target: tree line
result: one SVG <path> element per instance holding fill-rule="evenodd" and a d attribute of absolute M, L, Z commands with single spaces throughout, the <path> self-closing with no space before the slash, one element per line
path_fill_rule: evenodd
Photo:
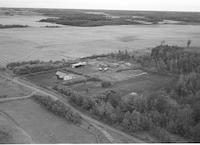
<path fill-rule="evenodd" d="M 38 60 L 33 60 L 35 61 L 29 61 L 15 62 L 7 64 L 7 68 L 13 71 L 13 73 L 17 74 L 18 75 L 28 74 L 33 73 L 44 71 L 52 70 L 53 69 L 57 69 L 63 67 L 69 67 L 71 63 L 70 62 L 60 61 L 52 61 L 46 62 Z"/>
<path fill-rule="evenodd" d="M 42 105 L 48 110 L 54 113 L 54 114 L 64 118 L 68 121 L 73 123 L 76 124 L 80 124 L 81 122 L 81 116 L 79 114 L 75 113 L 68 107 L 62 102 L 59 100 L 55 100 L 48 96 L 43 96 L 35 95 L 31 97 L 33 98 L 33 99 L 38 102 Z"/>

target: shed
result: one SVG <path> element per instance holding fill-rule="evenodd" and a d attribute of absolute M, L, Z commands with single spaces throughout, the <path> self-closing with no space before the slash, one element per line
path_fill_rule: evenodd
<path fill-rule="evenodd" d="M 85 62 L 77 62 L 79 63 L 72 64 L 72 68 L 76 68 L 81 67 L 87 65 L 87 63 Z"/>

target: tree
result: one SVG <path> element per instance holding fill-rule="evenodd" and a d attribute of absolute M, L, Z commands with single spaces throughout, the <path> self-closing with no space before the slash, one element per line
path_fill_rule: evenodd
<path fill-rule="evenodd" d="M 161 42 L 161 46 L 163 46 L 165 44 L 165 40 L 162 40 Z"/>
<path fill-rule="evenodd" d="M 192 105 L 193 109 L 193 115 L 196 122 L 199 122 L 200 120 L 200 100 L 197 101 Z M 197 95 L 200 95 L 200 93 L 198 94 Z M 199 97 L 200 97 L 200 96 L 197 96 Z"/>
<path fill-rule="evenodd" d="M 190 40 L 188 40 L 187 43 L 187 47 L 190 47 L 192 41 Z"/>
<path fill-rule="evenodd" d="M 129 120 L 131 120 L 130 116 L 131 118 L 131 113 L 129 111 L 125 113 L 122 123 L 122 127 L 123 125 L 126 129 L 130 130 L 131 128 L 131 121 Z"/>
<path fill-rule="evenodd" d="M 141 130 L 141 116 L 140 112 L 136 111 L 133 111 L 131 115 L 130 122 L 131 120 L 131 130 L 133 131 L 137 131 Z"/>
<path fill-rule="evenodd" d="M 191 126 L 192 122 L 193 124 L 193 119 L 192 114 L 193 112 L 190 106 L 189 105 L 185 105 L 187 106 L 184 106 L 178 109 L 177 114 L 176 112 L 176 117 L 173 119 L 171 119 L 169 125 L 168 123 L 168 128 L 171 132 L 184 136 L 188 135 L 190 133 L 189 130 Z"/>
<path fill-rule="evenodd" d="M 196 142 L 200 142 L 200 123 L 198 123 L 198 124 L 191 128 L 191 138 Z"/>
<path fill-rule="evenodd" d="M 111 86 L 112 85 L 111 82 L 107 81 L 105 81 L 101 82 L 102 89 L 103 88 L 107 88 Z"/>

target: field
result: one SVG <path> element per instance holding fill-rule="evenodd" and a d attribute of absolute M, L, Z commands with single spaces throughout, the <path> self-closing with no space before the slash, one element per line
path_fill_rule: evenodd
<path fill-rule="evenodd" d="M 31 91 L 21 86 L 15 84 L 11 82 L 0 77 L 0 96 L 13 97 L 20 97 L 28 95 L 32 92 Z"/>
<path fill-rule="evenodd" d="M 132 25 L 89 27 L 79 27 L 67 26 L 49 23 L 39 22 L 39 20 L 54 16 L 55 17 L 66 14 L 70 15 L 75 12 L 71 10 L 59 11 L 58 12 L 47 10 L 33 10 L 23 9 L 19 10 L 15 9 L 0 9 L 0 24 L 9 25 L 27 25 L 31 27 L 25 28 L 1 29 L 0 32 L 0 66 L 5 66 L 8 62 L 40 59 L 45 61 L 67 59 L 89 56 L 95 54 L 99 54 L 118 51 L 119 50 L 134 50 L 155 47 L 153 46 L 159 45 L 162 40 L 165 40 L 167 44 L 171 44 L 185 46 L 188 39 L 192 40 L 191 46 L 196 47 L 200 47 L 199 38 L 200 31 L 199 25 L 175 25 L 171 24 L 143 25 Z M 114 17 L 120 16 L 131 17 L 140 16 L 152 17 L 152 14 L 159 19 L 163 16 L 166 17 L 182 18 L 183 15 L 189 19 L 195 19 L 188 13 L 169 13 L 159 12 L 161 13 L 149 12 L 111 11 L 101 12 L 97 11 L 84 11 L 80 13 L 104 14 Z M 199 17 L 199 13 L 191 14 L 195 17 Z M 47 28 L 46 26 L 59 26 L 59 28 L 55 27 L 51 28 L 52 27 Z M 79 13 L 78 9 L 75 13 Z"/>
<path fill-rule="evenodd" d="M 87 132 L 79 127 L 69 123 L 61 118 L 58 117 L 47 111 L 42 107 L 38 104 L 33 101 L 34 100 L 23 100 L 6 103 L 1 104 L 0 109 L 7 113 L 30 135 L 35 143 L 91 143 L 91 142 L 95 143 L 96 139 L 94 135 Z"/>
<path fill-rule="evenodd" d="M 136 92 L 144 95 L 149 95 L 154 92 L 162 88 L 167 85 L 168 85 L 173 82 L 173 77 L 165 76 L 166 75 L 153 74 L 149 73 L 149 74 L 141 76 L 120 82 L 115 84 L 113 88 L 113 89 L 122 94 L 122 96 L 127 95 L 133 92 Z"/>
<path fill-rule="evenodd" d="M 0 65 L 5 66 L 9 62 L 40 59 L 45 61 L 52 60 L 57 60 L 75 58 L 111 52 L 115 52 L 119 50 L 134 50 L 148 48 L 153 47 L 160 44 L 161 40 L 165 40 L 167 44 L 172 44 L 176 45 L 185 46 L 188 39 L 192 40 L 191 46 L 197 47 L 200 45 L 199 41 L 200 25 L 145 25 L 113 26 L 91 27 L 83 27 L 63 26 L 60 28 L 49 28 L 39 27 L 44 24 L 37 22 L 37 26 L 34 26 L 36 21 L 40 20 L 40 16 L 35 17 L 19 16 L 8 16 L 6 17 L 0 17 L 0 21 L 9 24 L 22 24 L 33 25 L 33 27 L 24 28 L 4 29 L 0 29 L 0 52 L 1 50 L 0 59 Z"/>
<path fill-rule="evenodd" d="M 16 143 L 21 144 L 19 143 L 24 143 L 28 144 L 29 143 L 33 143 L 31 137 L 20 127 L 18 125 L 15 121 L 14 122 L 7 113 L 1 111 L 0 114 L 0 129 L 1 133 L 0 142 L 1 144 L 5 143 L 9 144 L 7 143 Z M 3 131 L 4 133 L 4 134 L 2 133 Z"/>

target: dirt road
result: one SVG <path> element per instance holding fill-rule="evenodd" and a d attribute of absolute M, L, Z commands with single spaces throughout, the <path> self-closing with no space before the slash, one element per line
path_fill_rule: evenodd
<path fill-rule="evenodd" d="M 35 92 L 33 92 L 31 93 L 29 95 L 20 97 L 18 97 L 4 98 L 0 99 L 0 103 L 2 103 L 10 101 L 21 100 L 30 98 L 31 96 L 35 94 Z"/>

